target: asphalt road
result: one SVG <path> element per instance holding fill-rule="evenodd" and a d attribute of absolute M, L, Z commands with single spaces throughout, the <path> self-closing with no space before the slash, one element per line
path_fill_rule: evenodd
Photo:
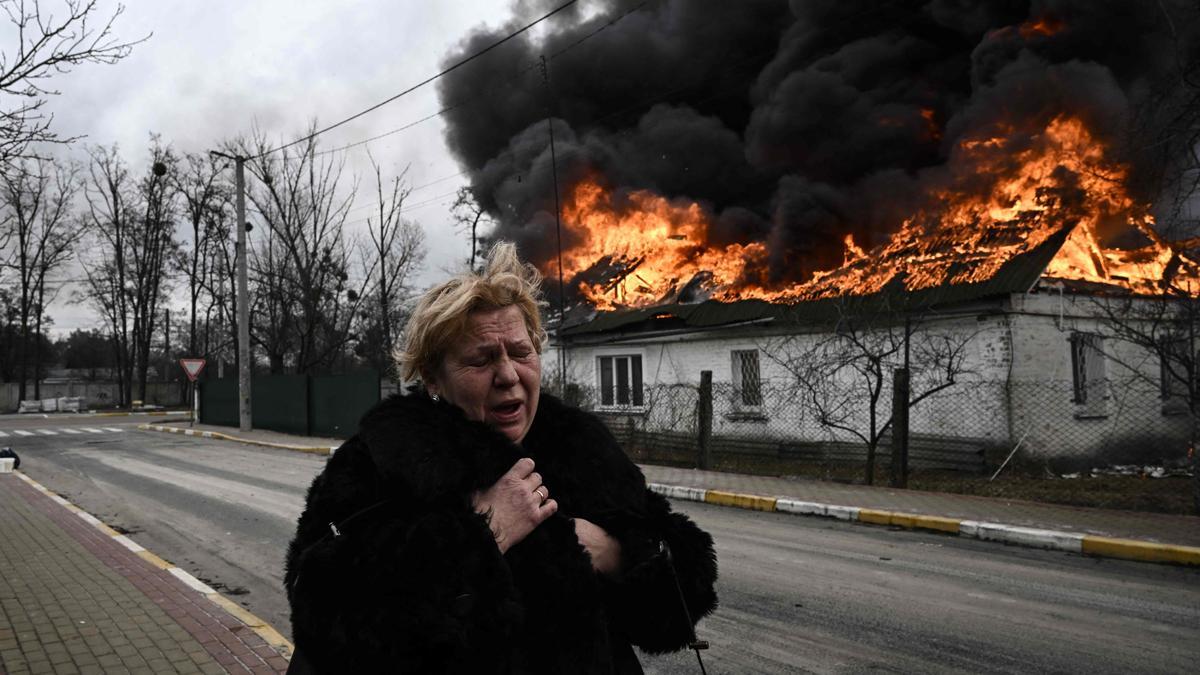
<path fill-rule="evenodd" d="M 700 636 L 712 643 L 704 658 L 709 673 L 860 672 L 1191 672 L 1200 657 L 1200 570 L 1093 558 L 885 528 L 677 502 L 716 537 L 720 562 L 720 609 L 701 623 Z M 283 554 L 309 482 L 325 463 L 322 457 L 132 429 L 145 418 L 51 418 L 36 420 L 0 417 L 0 445 L 12 445 L 21 452 L 24 472 L 222 591 L 287 634 L 290 625 L 281 585 Z M 694 654 L 643 658 L 648 673 L 699 673 Z M 64 428 L 101 430 L 69 435 Z M 14 436 L 18 427 L 35 435 Z"/>

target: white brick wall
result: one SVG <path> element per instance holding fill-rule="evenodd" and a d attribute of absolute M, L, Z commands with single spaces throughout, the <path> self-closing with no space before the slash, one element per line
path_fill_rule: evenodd
<path fill-rule="evenodd" d="M 1007 312 L 937 318 L 936 330 L 971 338 L 966 351 L 965 371 L 956 385 L 920 403 L 911 413 L 912 432 L 986 440 L 1006 448 L 1020 441 L 1028 455 L 1052 458 L 1091 456 L 1113 445 L 1128 444 L 1160 433 L 1178 436 L 1187 418 L 1162 416 L 1157 388 L 1152 385 L 1159 369 L 1157 360 L 1109 337 L 1104 349 L 1123 363 L 1136 364 L 1147 378 L 1139 386 L 1128 382 L 1134 375 L 1109 362 L 1108 416 L 1088 419 L 1077 415 L 1080 409 L 1072 400 L 1071 335 L 1075 331 L 1111 335 L 1090 297 L 1038 293 L 1012 296 Z M 732 350 L 772 348 L 778 339 L 767 336 L 761 327 L 631 340 L 615 345 L 572 346 L 568 352 L 568 380 L 593 388 L 597 386 L 596 363 L 600 355 L 641 354 L 646 388 L 676 384 L 699 385 L 701 370 L 712 370 L 715 389 L 732 385 Z M 748 420 L 721 414 L 714 415 L 714 433 L 824 440 L 852 440 L 852 435 L 821 429 L 799 396 L 783 391 L 792 376 L 776 362 L 761 353 L 760 370 L 764 383 L 764 420 Z M 557 376 L 557 353 L 550 347 L 544 358 L 546 376 Z M 890 416 L 890 394 L 885 392 L 877 411 Z M 655 420 L 643 418 L 640 423 L 653 426 Z M 679 414 L 669 423 L 679 424 Z"/>

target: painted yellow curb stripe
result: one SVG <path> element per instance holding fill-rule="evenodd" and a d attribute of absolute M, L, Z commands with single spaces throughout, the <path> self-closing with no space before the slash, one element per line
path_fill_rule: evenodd
<path fill-rule="evenodd" d="M 1152 562 L 1165 562 L 1189 565 L 1200 565 L 1200 547 L 1194 547 L 1153 543 L 1134 540 L 1110 538 L 1088 535 L 1084 535 L 1082 542 L 1082 553 L 1102 556 Z"/>
<path fill-rule="evenodd" d="M 294 645 L 271 626 L 261 619 L 219 593 L 208 595 L 209 599 L 252 629 L 270 645 L 290 659 L 291 655 L 294 651 Z"/>
<path fill-rule="evenodd" d="M 775 511 L 776 505 L 776 498 L 709 490 L 705 494 L 705 502 L 713 504 L 762 511 Z"/>
<path fill-rule="evenodd" d="M 866 523 L 882 525 L 891 525 L 892 512 L 887 511 L 860 508 L 858 515 L 858 521 Z"/>
<path fill-rule="evenodd" d="M 858 518 L 860 522 L 901 527 L 908 529 L 921 529 L 958 534 L 961 520 L 949 518 L 870 509 L 859 509 Z"/>
<path fill-rule="evenodd" d="M 1078 543 L 1080 547 L 1074 550 L 1093 555 L 1150 562 L 1158 562 L 1200 566 L 1200 547 L 1165 544 L 1135 540 L 1111 538 L 1063 532 L 1036 530 L 1014 526 L 874 509 L 835 506 L 794 500 L 680 486 L 652 484 L 654 491 L 665 496 L 717 505 L 764 511 L 777 511 L 779 499 L 785 502 L 785 512 L 812 515 L 833 516 L 832 509 L 853 512 L 849 519 L 864 523 L 943 532 L 961 536 L 1014 543 L 1058 550 L 1069 550 L 1060 540 Z M 1049 540 L 1028 543 L 1031 536 Z M 989 528 L 990 536 L 980 535 L 981 528 Z M 997 538 L 994 532 L 1007 533 L 1008 537 Z"/>
<path fill-rule="evenodd" d="M 163 570 L 166 570 L 174 566 L 172 564 L 151 552 L 146 550 L 135 553 L 140 557 L 156 567 Z"/>

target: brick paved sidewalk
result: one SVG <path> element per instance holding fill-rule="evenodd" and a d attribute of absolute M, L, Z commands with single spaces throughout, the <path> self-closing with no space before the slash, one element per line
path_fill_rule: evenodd
<path fill-rule="evenodd" d="M 287 660 L 245 624 L 179 578 L 147 561 L 83 518 L 13 474 L 0 474 L 0 672 L 15 675 L 26 673 L 276 673 L 286 671 Z"/>

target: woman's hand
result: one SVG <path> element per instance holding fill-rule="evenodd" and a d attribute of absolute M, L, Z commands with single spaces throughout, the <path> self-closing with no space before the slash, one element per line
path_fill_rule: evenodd
<path fill-rule="evenodd" d="M 588 520 L 580 518 L 574 519 L 576 533 L 578 540 L 591 556 L 593 567 L 600 574 L 613 575 L 620 571 L 621 548 L 620 543 L 603 529 Z"/>
<path fill-rule="evenodd" d="M 474 493 L 472 497 L 473 506 L 476 511 L 489 517 L 489 523 L 501 554 L 521 541 L 548 517 L 557 511 L 557 502 L 549 497 L 548 488 L 542 484 L 542 478 L 534 469 L 534 461 L 528 458 L 521 458 L 493 485 L 486 491 Z"/>

